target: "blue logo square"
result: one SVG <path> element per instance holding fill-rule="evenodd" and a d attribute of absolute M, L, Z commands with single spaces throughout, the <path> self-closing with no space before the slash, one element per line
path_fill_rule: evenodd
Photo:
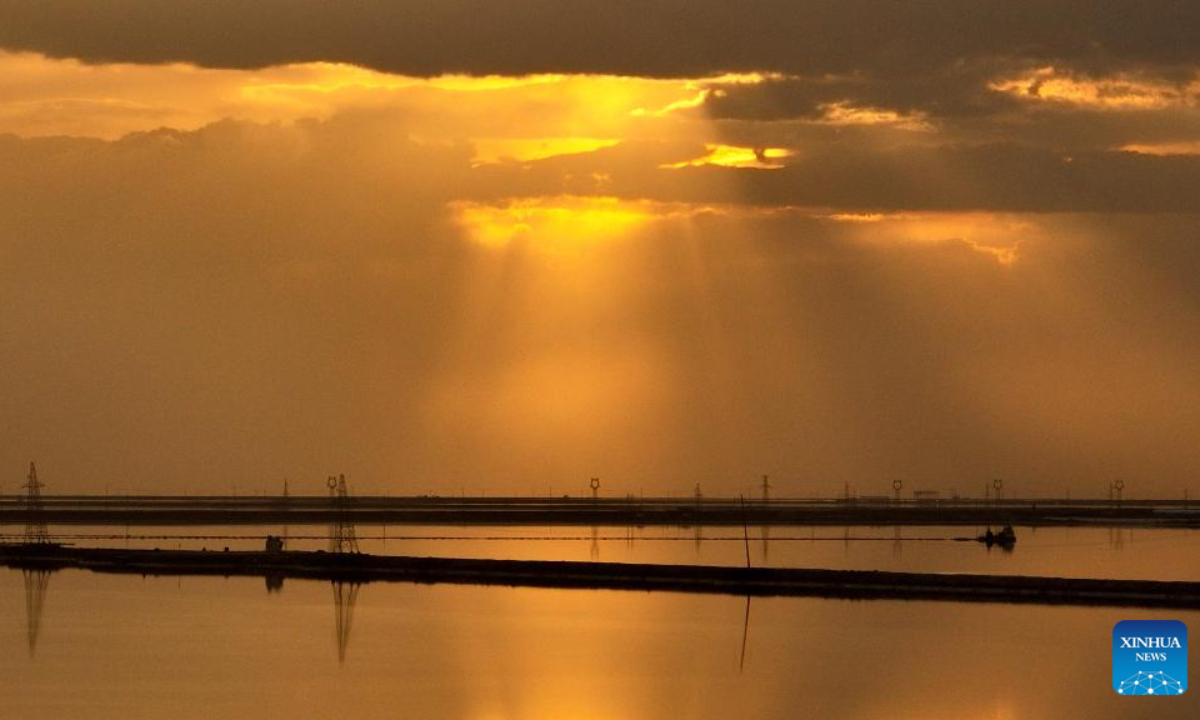
<path fill-rule="evenodd" d="M 1113 651 L 1112 662 L 1114 691 L 1122 695 L 1181 695 L 1187 689 L 1187 627 L 1183 622 L 1172 620 L 1128 620 L 1117 623 L 1113 629 Z"/>

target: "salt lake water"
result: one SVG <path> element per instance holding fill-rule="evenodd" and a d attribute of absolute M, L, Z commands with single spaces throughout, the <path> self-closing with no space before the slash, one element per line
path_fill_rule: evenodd
<path fill-rule="evenodd" d="M 1173 698 L 1119 698 L 1110 686 L 1111 628 L 1124 619 L 1176 619 L 1200 628 L 1200 613 L 1114 608 L 708 596 L 662 593 L 373 583 L 359 586 L 291 580 L 272 590 L 259 578 L 139 577 L 64 571 L 45 576 L 0 569 L 0 718 L 219 718 L 237 720 L 272 718 L 629 718 L 982 718 L 1196 718 L 1200 713 L 1195 693 Z M 764 565 L 1196 580 L 1199 534 L 1189 530 L 1018 528 L 1019 544 L 1011 554 L 945 538 L 972 534 L 971 528 L 901 528 L 899 543 L 894 528 L 772 528 L 748 530 L 752 563 Z M 432 555 L 745 564 L 747 544 L 741 527 L 693 529 L 644 528 L 566 528 L 359 528 L 364 551 Z M 277 528 L 131 528 L 129 540 L 85 541 L 104 545 L 258 547 L 257 536 Z M 68 534 L 123 534 L 124 528 L 55 528 Z M 297 537 L 317 536 L 321 528 L 288 528 Z M 293 540 L 293 546 L 321 545 L 316 537 Z M 188 534 L 235 539 L 184 539 Z"/>

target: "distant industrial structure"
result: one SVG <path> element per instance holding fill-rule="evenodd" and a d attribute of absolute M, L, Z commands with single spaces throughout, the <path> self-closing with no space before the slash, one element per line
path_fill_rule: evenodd
<path fill-rule="evenodd" d="M 30 461 L 26 484 L 22 486 L 26 491 L 24 500 L 26 521 L 23 543 L 31 551 L 53 551 L 56 546 L 51 540 L 44 517 L 41 489 L 45 486 L 39 481 L 35 462 Z M 50 570 L 43 567 L 23 567 L 22 571 L 25 593 L 28 653 L 31 658 L 35 656 L 50 575 Z"/>
<path fill-rule="evenodd" d="M 334 553 L 358 553 L 359 551 L 352 515 L 348 490 L 345 475 L 329 476 L 327 481 L 330 497 L 335 510 L 335 518 L 330 527 L 330 537 L 329 552 Z"/>
<path fill-rule="evenodd" d="M 1125 487 L 1125 482 L 1121 479 L 1117 479 L 1110 485 L 1109 494 L 1109 498 L 1110 502 L 1114 500 L 1119 504 L 1121 503 L 1123 491 Z"/>
<path fill-rule="evenodd" d="M 26 484 L 23 486 L 26 491 L 25 501 L 26 523 L 24 542 L 29 545 L 50 544 L 50 539 L 47 527 L 44 520 L 43 507 L 40 489 L 45 486 L 39 482 L 35 463 L 31 460 Z"/>
<path fill-rule="evenodd" d="M 932 490 L 915 490 L 913 493 L 913 498 L 916 503 L 937 503 L 940 499 L 940 492 Z"/>

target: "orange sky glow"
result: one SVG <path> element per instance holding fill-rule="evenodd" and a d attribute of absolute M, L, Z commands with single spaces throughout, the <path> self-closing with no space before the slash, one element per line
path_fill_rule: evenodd
<path fill-rule="evenodd" d="M 986 477 L 1005 476 L 1017 493 L 1099 495 L 1115 475 L 1146 496 L 1199 491 L 1200 376 L 1191 368 L 1200 351 L 1200 201 L 1200 66 L 1192 51 L 1167 52 L 1161 40 L 1077 43 L 999 36 L 975 52 L 927 41 L 886 54 L 872 33 L 842 49 L 814 36 L 798 47 L 766 31 L 757 45 L 732 38 L 728 56 L 692 55 L 686 42 L 661 54 L 641 31 L 620 34 L 630 51 L 616 60 L 583 36 L 552 42 L 535 33 L 488 58 L 464 39 L 420 55 L 358 28 L 364 43 L 343 43 L 336 26 L 305 29 L 323 42 L 208 38 L 224 19 L 199 9 L 193 33 L 175 44 L 144 41 L 150 30 L 176 31 L 153 10 L 130 16 L 128 33 L 75 40 L 30 15 L 0 31 L 0 392 L 0 465 L 9 469 L 6 491 L 31 456 L 63 493 L 118 487 L 129 492 L 274 492 L 282 481 L 346 472 L 364 493 L 585 492 L 588 477 L 603 476 L 614 493 L 689 494 L 697 481 L 716 494 L 742 494 L 767 472 L 782 495 L 881 494 L 895 476 L 941 492 L 975 492 Z M 596 37 L 618 37 L 600 17 Z"/>

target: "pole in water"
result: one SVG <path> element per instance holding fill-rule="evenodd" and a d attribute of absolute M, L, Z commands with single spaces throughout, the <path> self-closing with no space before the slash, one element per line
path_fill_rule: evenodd
<path fill-rule="evenodd" d="M 746 515 L 746 509 L 744 496 L 739 496 L 742 513 L 744 537 L 746 564 L 747 569 L 751 567 L 751 560 L 748 536 L 748 527 Z"/>

